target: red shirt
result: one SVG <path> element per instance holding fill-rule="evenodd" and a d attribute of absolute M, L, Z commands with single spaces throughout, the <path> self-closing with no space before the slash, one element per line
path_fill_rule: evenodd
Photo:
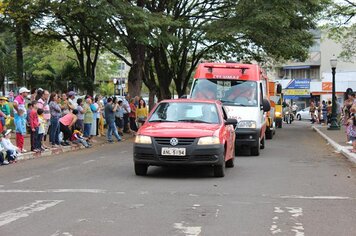
<path fill-rule="evenodd" d="M 36 128 L 39 127 L 39 122 L 37 112 L 37 110 L 33 109 L 32 109 L 29 117 L 31 130 Z"/>

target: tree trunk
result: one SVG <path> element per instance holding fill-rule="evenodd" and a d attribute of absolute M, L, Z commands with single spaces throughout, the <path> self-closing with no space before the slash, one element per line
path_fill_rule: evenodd
<path fill-rule="evenodd" d="M 22 33 L 22 29 L 20 24 L 16 24 L 15 32 L 16 40 L 16 56 L 17 68 L 16 72 L 17 78 L 17 84 L 20 86 L 24 85 L 24 80 L 23 76 L 24 72 L 23 67 L 23 52 Z"/>
<path fill-rule="evenodd" d="M 169 88 L 173 77 L 171 71 L 164 49 L 161 47 L 159 48 L 155 48 L 153 53 L 154 59 L 154 63 L 159 83 L 160 94 L 162 99 L 170 99 L 172 95 L 170 90 Z"/>
<path fill-rule="evenodd" d="M 142 84 L 144 75 L 145 57 L 146 50 L 146 46 L 141 44 L 134 44 L 129 47 L 129 52 L 131 56 L 132 64 L 132 66 L 129 72 L 128 79 L 128 91 L 131 97 L 140 96 L 141 94 Z"/>

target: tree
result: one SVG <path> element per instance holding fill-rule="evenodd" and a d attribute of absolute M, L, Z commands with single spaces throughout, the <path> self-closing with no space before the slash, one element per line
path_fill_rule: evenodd
<path fill-rule="evenodd" d="M 46 40 L 45 44 L 41 39 L 33 40 L 33 41 L 29 47 L 25 48 L 25 68 L 26 74 L 29 79 L 28 82 L 30 87 L 41 87 L 48 88 L 54 91 L 55 90 L 68 91 L 72 87 L 82 89 L 85 87 L 80 78 L 80 71 L 78 67 L 74 52 L 73 52 L 67 48 L 65 42 Z"/>
<path fill-rule="evenodd" d="M 0 15 L 2 21 L 10 25 L 15 35 L 16 41 L 16 63 L 17 67 L 16 72 L 17 78 L 16 78 L 18 85 L 22 85 L 25 83 L 24 78 L 24 63 L 23 50 L 24 46 L 28 43 L 30 38 L 31 26 L 36 19 L 41 16 L 44 1 L 33 1 L 19 0 L 13 1 L 9 0 L 5 0 L 1 2 L 0 9 L 1 13 Z"/>
<path fill-rule="evenodd" d="M 315 27 L 315 22 L 320 11 L 327 6 L 328 1 L 296 1 L 287 4 L 287 1 L 269 1 L 257 0 L 253 1 L 243 0 L 233 2 L 221 0 L 209 1 L 194 1 L 185 0 L 181 1 L 157 1 L 162 4 L 147 4 L 148 10 L 153 13 L 159 12 L 168 19 L 163 23 L 157 24 L 151 34 L 148 57 L 152 56 L 154 73 L 148 72 L 153 67 L 147 66 L 146 73 L 152 76 L 157 76 L 157 86 L 153 86 L 154 79 L 146 77 L 145 85 L 149 86 L 159 88 L 161 98 L 167 98 L 171 96 L 169 89 L 171 80 L 173 80 L 179 97 L 185 93 L 193 72 L 199 62 L 203 59 L 223 59 L 228 60 L 235 57 L 238 61 L 253 60 L 261 61 L 267 55 L 276 59 L 304 59 L 307 55 L 307 50 L 312 43 L 312 36 L 309 30 Z"/>
<path fill-rule="evenodd" d="M 14 35 L 10 32 L 8 27 L 6 25 L 2 25 L 2 29 L 0 32 L 0 87 L 3 94 L 5 94 L 5 78 L 7 77 L 8 79 L 13 78 L 16 76 L 14 72 L 16 71 L 16 68 L 14 68 L 15 63 L 15 59 L 13 53 L 15 50 L 15 39 Z"/>
<path fill-rule="evenodd" d="M 94 90 L 95 76 L 95 71 L 97 64 L 100 50 L 102 46 L 102 40 L 106 32 L 99 29 L 103 18 L 98 17 L 102 12 L 97 5 L 97 1 L 92 1 L 88 0 L 84 1 L 69 0 L 64 4 L 58 1 L 50 1 L 47 7 L 47 20 L 42 22 L 42 24 L 37 26 L 42 30 L 37 34 L 46 37 L 65 41 L 75 53 L 82 79 L 88 94 L 93 94 Z"/>
<path fill-rule="evenodd" d="M 342 44 L 343 50 L 340 56 L 345 59 L 353 62 L 356 58 L 356 25 L 355 21 L 356 17 L 356 3 L 352 2 L 348 0 L 343 0 L 332 4 L 326 11 L 323 20 L 328 22 L 322 26 L 329 32 L 329 37 L 333 39 Z"/>

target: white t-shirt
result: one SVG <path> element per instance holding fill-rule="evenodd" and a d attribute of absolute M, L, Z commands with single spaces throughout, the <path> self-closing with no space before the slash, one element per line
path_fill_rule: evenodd
<path fill-rule="evenodd" d="M 73 108 L 74 106 L 74 109 L 77 109 L 77 103 L 76 103 L 71 99 L 69 97 L 68 101 Z"/>

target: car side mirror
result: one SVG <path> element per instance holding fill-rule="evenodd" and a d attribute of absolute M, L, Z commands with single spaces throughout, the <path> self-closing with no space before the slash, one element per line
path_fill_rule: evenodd
<path fill-rule="evenodd" d="M 225 125 L 236 125 L 237 124 L 237 120 L 235 119 L 228 118 L 225 122 Z"/>
<path fill-rule="evenodd" d="M 269 100 L 265 99 L 263 99 L 262 102 L 261 111 L 262 109 L 265 113 L 266 112 L 270 111 L 271 107 Z"/>

